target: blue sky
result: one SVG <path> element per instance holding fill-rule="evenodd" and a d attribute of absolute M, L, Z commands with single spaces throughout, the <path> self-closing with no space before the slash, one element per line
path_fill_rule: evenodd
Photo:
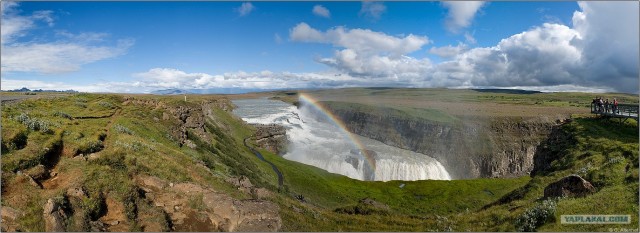
<path fill-rule="evenodd" d="M 478 87 L 521 88 L 555 91 L 611 91 L 638 92 L 638 3 L 516 2 L 19 2 L 2 2 L 2 89 L 29 88 L 64 89 L 72 88 L 84 91 L 141 92 L 172 88 L 197 89 L 233 88 L 241 89 L 306 88 L 328 88 L 358 86 L 445 87 L 455 88 Z"/>

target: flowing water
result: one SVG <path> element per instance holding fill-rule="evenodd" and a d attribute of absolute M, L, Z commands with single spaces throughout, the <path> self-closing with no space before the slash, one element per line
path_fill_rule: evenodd
<path fill-rule="evenodd" d="M 233 102 L 237 107 L 233 112 L 248 123 L 271 124 L 278 124 L 286 127 L 289 144 L 284 158 L 314 166 L 330 172 L 344 175 L 355 179 L 384 181 L 393 180 L 424 180 L 428 179 L 449 180 L 450 177 L 445 168 L 436 160 L 426 155 L 390 146 L 378 141 L 356 135 L 354 137 L 362 143 L 360 148 L 348 134 L 324 115 L 303 102 L 300 108 L 278 100 L 258 99 L 233 100 Z M 368 160 L 363 155 L 362 148 L 369 156 Z"/>

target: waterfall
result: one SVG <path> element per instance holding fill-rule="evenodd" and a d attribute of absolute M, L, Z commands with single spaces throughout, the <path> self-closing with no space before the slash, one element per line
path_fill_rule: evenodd
<path fill-rule="evenodd" d="M 289 141 L 287 153 L 282 156 L 287 159 L 318 167 L 332 173 L 344 175 L 354 179 L 383 181 L 396 180 L 447 180 L 451 179 L 445 168 L 436 160 L 426 155 L 390 146 L 375 140 L 355 135 L 368 154 L 372 159 L 366 160 L 361 150 L 345 132 L 337 125 L 326 119 L 315 110 L 303 104 L 299 109 L 292 105 L 277 100 L 259 99 L 250 99 L 248 100 L 233 100 L 236 107 L 234 113 L 248 123 L 271 124 L 278 124 L 286 127 Z"/>

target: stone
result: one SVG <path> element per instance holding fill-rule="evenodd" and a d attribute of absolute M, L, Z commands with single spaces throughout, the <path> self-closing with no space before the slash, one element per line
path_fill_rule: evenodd
<path fill-rule="evenodd" d="M 48 199 L 48 200 L 43 209 L 43 215 L 45 222 L 45 231 L 50 232 L 60 232 L 65 231 L 64 221 L 67 217 L 61 205 L 52 199 Z"/>
<path fill-rule="evenodd" d="M 385 204 L 381 203 L 369 198 L 364 198 L 359 201 L 360 203 L 372 206 L 375 208 L 386 210 L 389 210 L 389 206 Z"/>
<path fill-rule="evenodd" d="M 198 146 L 190 140 L 185 140 L 185 143 L 184 144 L 188 147 L 192 149 L 194 149 Z"/>
<path fill-rule="evenodd" d="M 137 183 L 140 184 L 141 188 L 147 192 L 154 191 L 158 191 L 163 189 L 167 186 L 167 182 L 157 177 L 151 176 L 138 176 L 136 179 Z M 148 191 L 145 189 L 146 188 L 151 189 Z"/>
<path fill-rule="evenodd" d="M 3 220 L 10 220 L 14 221 L 20 216 L 22 216 L 22 212 L 19 211 L 10 207 L 4 206 L 2 206 L 2 208 L 0 212 L 0 214 Z"/>
<path fill-rule="evenodd" d="M 248 177 L 244 176 L 241 176 L 238 181 L 239 187 L 245 188 L 249 188 L 253 187 L 253 186 Z"/>
<path fill-rule="evenodd" d="M 85 197 L 87 197 L 87 195 L 85 191 L 81 188 L 75 187 L 77 188 L 69 188 L 66 192 L 67 196 L 72 197 L 80 198 Z"/>
<path fill-rule="evenodd" d="M 91 221 L 89 224 L 92 232 L 103 232 L 107 230 L 106 227 L 106 225 L 100 221 Z"/>
<path fill-rule="evenodd" d="M 89 154 L 87 157 L 86 155 L 86 160 L 91 161 L 98 159 L 100 157 L 99 155 L 95 153 L 93 153 Z"/>
<path fill-rule="evenodd" d="M 25 173 L 30 176 L 35 180 L 43 180 L 47 178 L 48 178 L 48 173 L 44 165 L 38 165 L 36 166 L 31 168 L 26 171 Z"/>
<path fill-rule="evenodd" d="M 583 197 L 589 194 L 596 192 L 596 190 L 591 183 L 585 180 L 581 177 L 577 175 L 569 175 L 555 182 L 548 185 L 544 190 L 544 198 L 559 197 Z"/>
<path fill-rule="evenodd" d="M 23 175 L 25 176 L 29 183 L 31 185 L 37 188 L 42 189 L 42 187 L 34 178 L 27 174 Z"/>

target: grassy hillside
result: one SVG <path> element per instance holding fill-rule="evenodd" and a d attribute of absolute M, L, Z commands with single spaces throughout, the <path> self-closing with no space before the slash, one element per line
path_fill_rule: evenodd
<path fill-rule="evenodd" d="M 226 107 L 209 105 L 203 123 L 205 134 L 189 128 L 187 138 L 195 144 L 194 148 L 182 144 L 175 135 L 177 123 L 164 115 L 172 113 L 161 105 L 177 109 L 181 107 L 197 109 L 203 101 L 218 100 L 224 102 L 225 98 L 218 96 L 189 96 L 185 103 L 182 96 L 135 96 L 136 103 L 121 95 L 75 94 L 55 98 L 23 100 L 2 106 L 2 206 L 16 209 L 24 214 L 16 219 L 22 231 L 44 231 L 43 207 L 47 199 L 62 197 L 69 187 L 83 187 L 89 194 L 79 205 L 68 230 L 86 231 L 89 223 L 105 216 L 104 200 L 114 200 L 123 206 L 125 231 L 143 230 L 138 223 L 142 216 L 154 216 L 153 221 L 170 223 L 162 209 L 154 206 L 138 194 L 140 188 L 132 178 L 141 175 L 153 176 L 169 182 L 191 182 L 243 200 L 255 198 L 224 181 L 230 177 L 246 176 L 257 186 L 270 190 L 274 194 L 266 198 L 279 206 L 283 231 L 505 231 L 519 230 L 527 209 L 542 208 L 542 192 L 545 186 L 569 174 L 579 174 L 597 187 L 597 193 L 583 198 L 567 198 L 554 201 L 553 219 L 535 225 L 535 229 L 543 231 L 582 231 L 607 230 L 607 225 L 559 225 L 559 216 L 563 214 L 632 214 L 632 224 L 624 227 L 637 228 L 638 198 L 638 143 L 636 122 L 616 123 L 582 116 L 561 128 L 568 140 L 549 148 L 549 153 L 555 156 L 549 168 L 533 176 L 514 179 L 486 179 L 443 181 L 411 181 L 367 182 L 355 180 L 283 158 L 267 151 L 261 150 L 266 159 L 274 163 L 283 172 L 285 184 L 282 190 L 277 190 L 277 179 L 270 166 L 257 158 L 242 143 L 243 139 L 252 135 L 255 129 L 232 115 Z M 447 121 L 452 115 L 440 110 L 424 112 L 412 107 L 416 113 L 413 117 L 425 117 Z M 31 185 L 21 174 L 39 174 L 41 168 L 58 174 L 37 180 L 41 188 Z M 375 201 L 379 206 L 360 203 L 365 198 Z M 194 202 L 194 208 L 202 205 Z M 366 90 L 372 92 L 386 90 Z"/>

